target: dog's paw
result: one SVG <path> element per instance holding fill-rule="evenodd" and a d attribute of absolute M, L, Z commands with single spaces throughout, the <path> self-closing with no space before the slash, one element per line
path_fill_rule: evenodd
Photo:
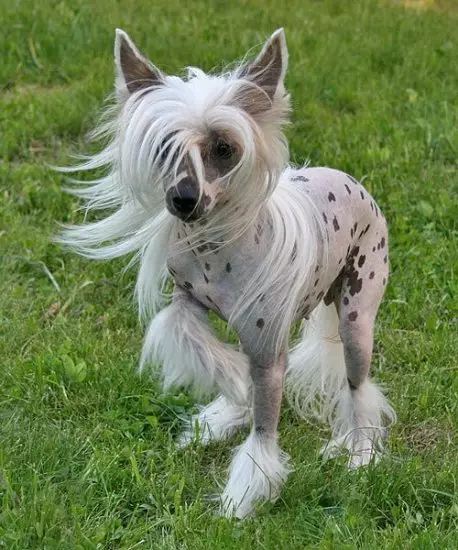
<path fill-rule="evenodd" d="M 256 504 L 265 501 L 275 502 L 290 471 L 289 462 L 289 456 L 281 450 L 275 438 L 265 441 L 253 432 L 237 450 L 232 461 L 228 481 L 221 498 L 220 515 L 227 517 L 243 518 L 253 514 Z"/>
<path fill-rule="evenodd" d="M 367 466 L 370 462 L 377 463 L 380 459 L 384 451 L 384 442 L 386 438 L 386 430 L 383 428 L 367 428 L 363 429 L 356 429 L 344 435 L 330 441 L 319 451 L 324 460 L 332 459 L 342 454 L 348 454 L 348 465 L 349 469 L 355 469 L 363 466 Z"/>
<path fill-rule="evenodd" d="M 227 400 L 224 396 L 220 396 L 206 406 L 202 407 L 198 415 L 193 415 L 190 420 L 185 423 L 184 429 L 177 442 L 179 447 L 185 447 L 195 441 L 203 445 L 207 445 L 213 441 L 219 441 L 228 438 L 238 429 L 249 423 L 250 419 L 250 411 L 248 407 L 233 404 Z"/>

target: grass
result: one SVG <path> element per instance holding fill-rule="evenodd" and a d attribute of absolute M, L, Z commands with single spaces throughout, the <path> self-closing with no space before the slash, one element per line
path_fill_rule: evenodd
<path fill-rule="evenodd" d="M 458 434 L 458 383 L 456 353 L 458 346 L 458 200 L 458 111 L 457 16 L 454 1 L 426 2 L 427 10 L 405 9 L 397 2 L 292 0 L 287 9 L 272 0 L 243 2 L 158 0 L 154 2 L 0 1 L 2 19 L 0 79 L 0 362 L 0 547 L 10 549 L 211 549 L 215 548 L 318 549 L 453 549 L 458 547 Z M 179 428 L 179 416 L 194 406 L 189 395 L 163 395 L 154 382 L 134 375 L 143 336 L 131 298 L 136 273 L 120 274 L 127 261 L 93 263 L 69 254 L 50 242 L 58 221 L 80 221 L 77 203 L 62 192 L 63 179 L 45 166 L 68 162 L 68 155 L 84 149 L 83 136 L 93 124 L 113 81 L 112 44 L 115 26 L 123 27 L 163 70 L 173 73 L 189 63 L 210 69 L 242 56 L 280 26 L 285 26 L 290 50 L 290 69 L 287 81 L 294 103 L 294 125 L 288 129 L 293 161 L 335 166 L 363 179 L 386 213 L 390 225 L 392 277 L 379 317 L 373 371 L 376 378 L 387 387 L 400 419 L 390 435 L 390 456 L 377 466 L 349 474 L 342 460 L 321 464 L 317 452 L 327 433 L 323 426 L 301 422 L 285 404 L 281 423 L 282 447 L 291 454 L 295 468 L 277 505 L 263 507 L 256 517 L 241 523 L 215 517 L 205 495 L 215 493 L 222 482 L 234 441 L 204 449 L 175 450 L 173 439 Z"/>

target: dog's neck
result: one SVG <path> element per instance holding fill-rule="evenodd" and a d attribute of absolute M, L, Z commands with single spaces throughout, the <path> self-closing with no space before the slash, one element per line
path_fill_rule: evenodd
<path fill-rule="evenodd" d="M 267 202 L 254 211 L 244 224 L 237 224 L 223 228 L 215 226 L 211 217 L 198 220 L 191 222 L 182 221 L 177 219 L 175 230 L 176 239 L 172 240 L 171 245 L 182 244 L 184 250 L 194 250 L 201 253 L 202 247 L 207 246 L 215 250 L 231 245 L 236 245 L 244 236 L 261 223 L 263 225 L 268 218 L 269 204 L 274 198 L 270 197 Z"/>

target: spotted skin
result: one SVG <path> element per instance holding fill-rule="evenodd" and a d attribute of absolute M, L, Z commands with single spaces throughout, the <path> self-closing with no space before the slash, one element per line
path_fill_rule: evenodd
<path fill-rule="evenodd" d="M 340 320 L 339 331 L 343 342 L 349 387 L 354 392 L 369 374 L 372 352 L 374 324 L 380 302 L 384 293 L 388 276 L 388 238 L 386 222 L 374 200 L 358 181 L 347 174 L 327 168 L 307 168 L 287 171 L 289 184 L 304 193 L 304 203 L 310 196 L 323 220 L 329 247 L 326 266 L 316 266 L 310 289 L 304 290 L 304 296 L 298 305 L 298 318 L 308 318 L 318 304 L 323 300 L 328 307 L 336 306 Z M 261 214 L 239 239 L 222 248 L 211 242 L 202 243 L 193 251 L 175 251 L 168 256 L 168 266 L 177 286 L 185 290 L 192 300 L 197 300 L 206 308 L 214 311 L 223 319 L 228 320 L 238 299 L 269 248 L 271 237 L 269 224 L 263 223 Z M 252 378 L 269 389 L 275 382 L 264 378 L 263 366 L 276 365 L 280 374 L 284 369 L 285 357 L 278 357 L 268 337 L 263 346 L 259 345 L 260 335 L 271 334 L 275 329 L 275 301 L 267 300 L 262 296 L 242 321 L 232 324 L 238 333 L 243 350 L 250 358 Z M 277 406 L 274 411 L 259 405 L 264 412 L 257 414 L 256 427 L 261 430 L 270 429 L 274 418 L 278 417 Z M 185 239 L 190 230 L 185 222 L 179 222 L 176 229 Z M 307 246 L 306 242 L 298 241 L 296 246 Z M 271 402 L 278 403 L 278 397 Z"/>

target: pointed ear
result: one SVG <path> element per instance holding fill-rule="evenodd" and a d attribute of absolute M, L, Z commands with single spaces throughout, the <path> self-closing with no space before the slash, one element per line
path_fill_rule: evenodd
<path fill-rule="evenodd" d="M 240 76 L 254 83 L 264 90 L 272 101 L 278 90 L 284 93 L 284 78 L 286 73 L 288 60 L 288 53 L 284 31 L 281 27 L 274 32 L 265 44 L 261 52 L 256 59 L 244 67 Z"/>
<path fill-rule="evenodd" d="M 149 87 L 163 83 L 164 77 L 160 71 L 147 59 L 143 56 L 125 32 L 116 28 L 115 51 L 116 77 L 116 90 L 119 99 L 125 99 L 131 94 L 141 89 Z"/>

